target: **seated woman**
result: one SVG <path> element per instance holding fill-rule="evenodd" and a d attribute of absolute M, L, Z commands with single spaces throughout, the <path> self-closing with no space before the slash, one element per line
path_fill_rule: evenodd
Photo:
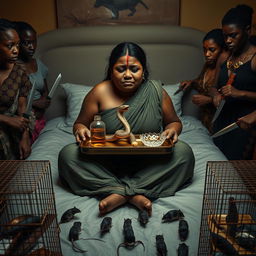
<path fill-rule="evenodd" d="M 21 116 L 25 112 L 27 101 L 27 96 L 31 88 L 31 84 L 25 72 L 16 62 L 18 58 L 19 50 L 19 37 L 16 31 L 13 23 L 5 19 L 0 19 L 0 160 L 21 159 L 25 159 L 30 155 L 31 151 L 29 132 L 29 120 Z"/>
<path fill-rule="evenodd" d="M 76 143 L 65 146 L 59 154 L 59 174 L 62 180 L 66 182 L 73 192 L 82 196 L 99 196 L 104 198 L 99 202 L 99 213 L 102 215 L 128 202 L 140 209 L 146 209 L 150 216 L 152 211 L 152 200 L 161 197 L 171 196 L 186 183 L 191 181 L 194 168 L 194 156 L 190 147 L 178 139 L 182 126 L 181 122 L 176 114 L 171 100 L 167 93 L 162 87 L 160 82 L 148 80 L 148 72 L 145 53 L 141 47 L 131 42 L 125 42 L 117 45 L 112 51 L 105 80 L 97 85 L 88 93 L 83 102 L 80 113 L 72 128 L 78 143 L 90 137 L 89 127 L 95 115 L 99 113 L 106 125 L 107 134 L 113 134 L 117 130 L 123 128 L 116 116 L 116 111 L 118 106 L 125 104 L 130 106 L 125 116 L 134 134 L 139 134 L 147 132 L 162 132 L 175 143 L 172 154 L 151 156 L 133 155 L 104 157 L 104 156 L 81 155 L 79 147 Z"/>
<path fill-rule="evenodd" d="M 20 38 L 20 45 L 19 62 L 21 66 L 25 69 L 32 84 L 35 80 L 35 88 L 33 105 L 33 109 L 36 119 L 34 131 L 32 133 L 32 144 L 39 135 L 40 131 L 44 128 L 46 121 L 44 115 L 45 110 L 49 107 L 50 103 L 50 99 L 47 98 L 48 92 L 48 88 L 47 84 L 46 79 L 48 72 L 48 68 L 42 63 L 40 59 L 33 57 L 36 50 L 37 44 L 37 34 L 33 27 L 29 24 L 25 22 L 15 22 L 16 28 Z"/>
<path fill-rule="evenodd" d="M 211 123 L 215 110 L 212 99 L 210 95 L 210 90 L 215 84 L 218 68 L 217 62 L 220 55 L 227 58 L 229 53 L 225 50 L 225 43 L 222 30 L 220 29 L 213 29 L 207 33 L 203 39 L 203 48 L 205 59 L 205 63 L 201 72 L 198 78 L 188 81 L 183 81 L 180 86 L 183 90 L 187 90 L 188 88 L 197 90 L 199 93 L 192 96 L 192 102 L 200 107 L 200 120 L 207 128 L 211 133 Z"/>
<path fill-rule="evenodd" d="M 232 54 L 229 57 L 221 66 L 217 87 L 215 90 L 214 103 L 216 107 L 218 106 L 223 97 L 225 97 L 225 103 L 213 126 L 214 133 L 228 125 L 236 121 L 240 118 L 247 115 L 255 110 L 256 100 L 256 46 L 250 43 L 250 34 L 252 19 L 253 9 L 246 5 L 239 5 L 234 8 L 231 8 L 225 15 L 222 20 L 222 27 L 226 44 Z M 252 159 L 254 144 L 255 146 L 255 135 L 252 133 L 242 129 L 236 129 L 214 139 L 214 142 L 226 156 L 230 160 Z M 235 73 L 235 77 L 232 85 L 227 83 L 229 76 L 233 73 Z"/>

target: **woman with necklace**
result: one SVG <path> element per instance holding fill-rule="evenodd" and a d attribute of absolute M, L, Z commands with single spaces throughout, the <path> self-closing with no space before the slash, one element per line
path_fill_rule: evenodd
<path fill-rule="evenodd" d="M 215 109 L 212 99 L 210 95 L 210 89 L 214 86 L 215 82 L 216 75 L 217 69 L 217 61 L 220 55 L 227 57 L 228 53 L 225 48 L 225 43 L 222 31 L 221 29 L 213 29 L 207 33 L 203 39 L 203 48 L 205 59 L 205 63 L 199 76 L 195 79 L 188 81 L 183 81 L 180 86 L 183 90 L 194 89 L 199 93 L 192 96 L 192 102 L 197 105 L 200 109 L 200 119 L 211 133 L 211 122 Z"/>
<path fill-rule="evenodd" d="M 255 110 L 256 102 L 256 47 L 250 43 L 249 39 L 253 12 L 252 8 L 246 5 L 239 5 L 234 8 L 230 9 L 225 15 L 222 20 L 222 28 L 226 44 L 231 53 L 228 59 L 222 64 L 218 78 L 217 88 L 216 88 L 213 101 L 217 108 L 221 101 L 225 97 L 225 103 L 213 126 L 213 131 L 215 132 L 238 120 L 240 118 Z M 241 129 L 236 129 L 232 131 L 214 139 L 214 143 L 219 147 L 229 160 L 252 159 L 252 155 L 255 142 L 255 138 L 251 132 L 248 132 Z M 233 84 L 227 84 L 228 79 L 232 73 L 235 73 L 235 78 Z"/>

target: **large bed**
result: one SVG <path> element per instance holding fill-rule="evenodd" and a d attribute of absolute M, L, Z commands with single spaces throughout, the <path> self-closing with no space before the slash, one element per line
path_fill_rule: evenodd
<path fill-rule="evenodd" d="M 123 227 L 124 219 L 131 218 L 136 239 L 144 243 L 145 249 L 140 245 L 131 250 L 120 248 L 120 255 L 157 255 L 155 240 L 156 235 L 163 235 L 168 249 L 168 255 L 177 255 L 177 248 L 181 242 L 178 236 L 178 221 L 171 223 L 161 223 L 162 216 L 168 211 L 174 209 L 180 209 L 184 214 L 189 225 L 190 233 L 188 238 L 185 242 L 189 247 L 189 256 L 196 256 L 198 248 L 202 206 L 207 161 L 227 160 L 214 144 L 207 130 L 197 118 L 198 109 L 190 101 L 190 95 L 174 94 L 180 81 L 194 78 L 198 75 L 204 62 L 201 43 L 204 33 L 195 29 L 175 26 L 159 26 L 155 25 L 141 26 L 89 26 L 51 31 L 39 36 L 37 55 L 49 68 L 48 83 L 50 88 L 58 73 L 62 73 L 62 83 L 55 93 L 50 106 L 46 113 L 47 123 L 36 142 L 32 145 L 32 153 L 28 160 L 50 160 L 58 218 L 59 221 L 65 210 L 75 207 L 79 208 L 82 212 L 75 215 L 75 219 L 67 223 L 60 224 L 60 236 L 63 256 L 82 255 L 96 256 L 100 255 L 111 256 L 116 255 L 116 250 L 119 244 L 123 242 Z M 76 242 L 78 246 L 88 251 L 87 253 L 75 253 L 67 236 L 74 221 L 81 221 L 83 230 L 80 235 L 81 238 L 100 237 L 99 229 L 102 218 L 98 216 L 98 202 L 96 198 L 83 197 L 75 195 L 60 182 L 58 175 L 58 153 L 66 145 L 75 141 L 72 131 L 72 125 L 78 114 L 83 98 L 94 85 L 103 79 L 107 62 L 111 49 L 118 43 L 124 41 L 133 41 L 142 46 L 147 55 L 149 64 L 150 78 L 162 81 L 164 87 L 172 99 L 177 113 L 183 124 L 183 130 L 179 138 L 191 145 L 196 160 L 192 184 L 176 193 L 175 196 L 157 199 L 153 204 L 153 214 L 145 228 L 138 221 L 138 210 L 130 205 L 123 206 L 106 215 L 112 217 L 112 229 L 102 238 L 106 243 L 94 240 L 80 240 Z"/>

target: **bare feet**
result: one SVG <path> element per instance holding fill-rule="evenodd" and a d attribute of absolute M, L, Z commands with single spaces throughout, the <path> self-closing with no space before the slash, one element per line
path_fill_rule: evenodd
<path fill-rule="evenodd" d="M 129 203 L 130 203 L 134 205 L 141 210 L 146 210 L 148 213 L 150 217 L 152 214 L 152 203 L 149 199 L 142 195 L 136 195 L 134 196 L 129 199 Z"/>
<path fill-rule="evenodd" d="M 124 196 L 117 194 L 111 194 L 99 202 L 99 209 L 100 215 L 103 215 L 110 211 L 127 202 L 128 199 Z"/>

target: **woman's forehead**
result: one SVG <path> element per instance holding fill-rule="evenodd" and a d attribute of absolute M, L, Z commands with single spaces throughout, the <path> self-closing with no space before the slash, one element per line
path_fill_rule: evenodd
<path fill-rule="evenodd" d="M 225 35 L 225 32 L 231 33 L 230 32 L 232 33 L 234 31 L 241 31 L 241 28 L 236 24 L 226 24 L 222 26 L 222 28 Z"/>
<path fill-rule="evenodd" d="M 216 43 L 215 39 L 211 38 L 209 39 L 208 39 L 203 42 L 203 46 L 206 47 L 221 47 Z"/>
<path fill-rule="evenodd" d="M 126 55 L 122 56 L 117 60 L 116 64 L 124 64 L 128 65 L 126 64 L 140 63 L 136 57 L 128 55 L 127 53 Z"/>
<path fill-rule="evenodd" d="M 9 30 L 1 31 L 0 34 L 1 34 L 0 39 L 1 41 L 6 40 L 12 40 L 18 37 L 18 35 L 16 31 L 17 30 L 11 29 L 7 29 Z"/>
<path fill-rule="evenodd" d="M 23 31 L 22 31 L 21 35 L 23 36 L 21 37 L 28 37 L 35 38 L 36 37 L 36 33 L 34 31 L 27 29 Z"/>

